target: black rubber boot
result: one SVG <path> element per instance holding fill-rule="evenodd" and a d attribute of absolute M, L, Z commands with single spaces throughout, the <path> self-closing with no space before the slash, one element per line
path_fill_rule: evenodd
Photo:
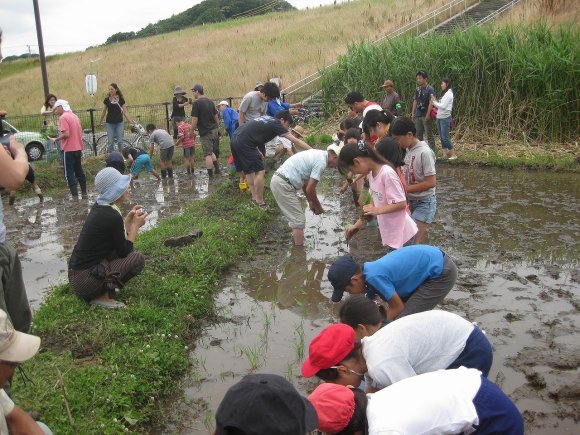
<path fill-rule="evenodd" d="M 167 170 L 168 176 L 169 178 L 173 178 L 173 170 L 172 168 L 168 168 Z"/>
<path fill-rule="evenodd" d="M 211 169 L 207 169 L 208 175 L 209 177 L 213 177 L 213 170 Z"/>
<path fill-rule="evenodd" d="M 81 192 L 82 198 L 88 198 L 87 187 L 86 183 L 79 183 L 81 188 Z"/>
<path fill-rule="evenodd" d="M 161 176 L 162 178 L 166 178 L 167 176 L 167 170 L 163 169 L 161 171 Z"/>
<path fill-rule="evenodd" d="M 191 168 L 189 167 L 186 168 L 187 174 L 191 174 L 192 172 Z"/>
<path fill-rule="evenodd" d="M 74 199 L 78 199 L 78 189 L 77 185 L 73 185 L 75 186 L 69 186 L 70 191 L 73 198 Z"/>
<path fill-rule="evenodd" d="M 213 162 L 214 167 L 215 171 L 216 174 L 220 174 L 221 172 L 219 165 L 219 163 L 217 160 Z"/>
<path fill-rule="evenodd" d="M 16 197 L 17 196 L 14 196 L 10 195 L 9 198 L 9 205 L 14 205 Z"/>

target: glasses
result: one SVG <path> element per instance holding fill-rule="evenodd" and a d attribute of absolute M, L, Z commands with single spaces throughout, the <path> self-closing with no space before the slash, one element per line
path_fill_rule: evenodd
<path fill-rule="evenodd" d="M 348 371 L 354 374 L 362 377 L 364 374 L 357 372 L 343 365 Z M 329 368 L 333 369 L 337 369 L 341 366 L 332 366 Z"/>

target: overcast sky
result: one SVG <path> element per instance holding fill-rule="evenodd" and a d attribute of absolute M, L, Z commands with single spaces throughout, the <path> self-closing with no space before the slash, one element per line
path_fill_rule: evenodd
<path fill-rule="evenodd" d="M 154 0 L 38 0 L 42 24 L 45 54 L 51 54 L 83 50 L 87 47 L 104 43 L 109 36 L 118 32 L 136 31 L 149 24 L 181 12 L 202 1 L 200 0 L 170 0 L 166 1 Z M 32 0 L 0 0 L 0 26 L 3 30 L 3 43 L 2 50 L 4 57 L 28 52 L 30 44 L 30 51 L 38 54 L 38 45 Z M 331 4 L 335 0 L 286 0 L 292 5 L 301 9 L 308 7 Z M 336 0 L 340 3 L 347 0 Z"/>

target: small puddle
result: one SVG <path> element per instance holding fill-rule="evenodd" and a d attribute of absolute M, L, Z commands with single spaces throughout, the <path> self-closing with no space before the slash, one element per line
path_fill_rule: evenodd
<path fill-rule="evenodd" d="M 438 176 L 438 222 L 431 227 L 431 243 L 441 246 L 456 259 L 460 270 L 458 283 L 442 307 L 479 323 L 487 332 L 494 346 L 494 363 L 490 377 L 512 397 L 525 417 L 529 434 L 557 434 L 578 432 L 578 388 L 580 353 L 578 338 L 579 307 L 578 286 L 580 275 L 578 269 L 580 186 L 577 175 L 467 168 L 451 168 L 442 166 Z M 325 325 L 337 321 L 339 304 L 332 304 L 329 299 L 332 289 L 326 278 L 327 268 L 334 258 L 347 252 L 362 260 L 378 259 L 383 252 L 377 228 L 368 228 L 357 235 L 347 247 L 343 235 L 344 226 L 356 218 L 349 195 L 337 196 L 338 176 L 327 173 L 318 188 L 325 213 L 319 217 L 307 212 L 306 248 L 291 247 L 289 232 L 283 223 L 269 231 L 265 241 L 256 247 L 256 252 L 229 272 L 216 302 L 220 322 L 207 326 L 192 355 L 193 373 L 184 382 L 185 395 L 171 404 L 172 411 L 163 428 L 157 428 L 151 433 L 208 434 L 214 426 L 214 413 L 228 388 L 249 372 L 268 372 L 285 376 L 305 395 L 318 383 L 300 377 L 300 367 L 311 341 Z M 546 386 L 538 387 L 537 378 L 546 380 Z"/>

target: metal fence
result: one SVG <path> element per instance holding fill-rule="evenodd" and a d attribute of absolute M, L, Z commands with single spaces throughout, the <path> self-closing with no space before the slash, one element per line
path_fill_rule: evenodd
<path fill-rule="evenodd" d="M 39 147 L 38 141 L 43 141 L 40 145 L 43 149 L 39 151 L 38 158 L 43 158 L 50 161 L 55 158 L 57 151 L 47 136 L 54 134 L 58 121 L 58 116 L 50 114 L 48 115 L 34 114 L 32 115 L 6 116 L 6 121 L 19 130 L 22 140 L 28 142 L 34 141 L 36 147 Z M 102 109 L 82 109 L 78 110 L 72 109 L 80 119 L 83 130 L 84 156 L 101 154 L 106 152 L 106 132 L 104 126 L 98 126 Z M 167 102 L 150 104 L 127 106 L 127 112 L 130 119 L 134 122 L 142 125 L 153 124 L 173 134 L 174 127 L 171 120 L 172 102 Z M 125 122 L 125 142 L 133 144 L 138 143 L 140 134 L 129 124 Z M 243 96 L 220 98 L 213 100 L 216 105 L 221 101 L 226 100 L 231 107 L 238 109 Z M 305 93 L 282 97 L 292 103 L 298 102 L 309 94 Z M 43 137 L 39 138 L 39 132 Z"/>

